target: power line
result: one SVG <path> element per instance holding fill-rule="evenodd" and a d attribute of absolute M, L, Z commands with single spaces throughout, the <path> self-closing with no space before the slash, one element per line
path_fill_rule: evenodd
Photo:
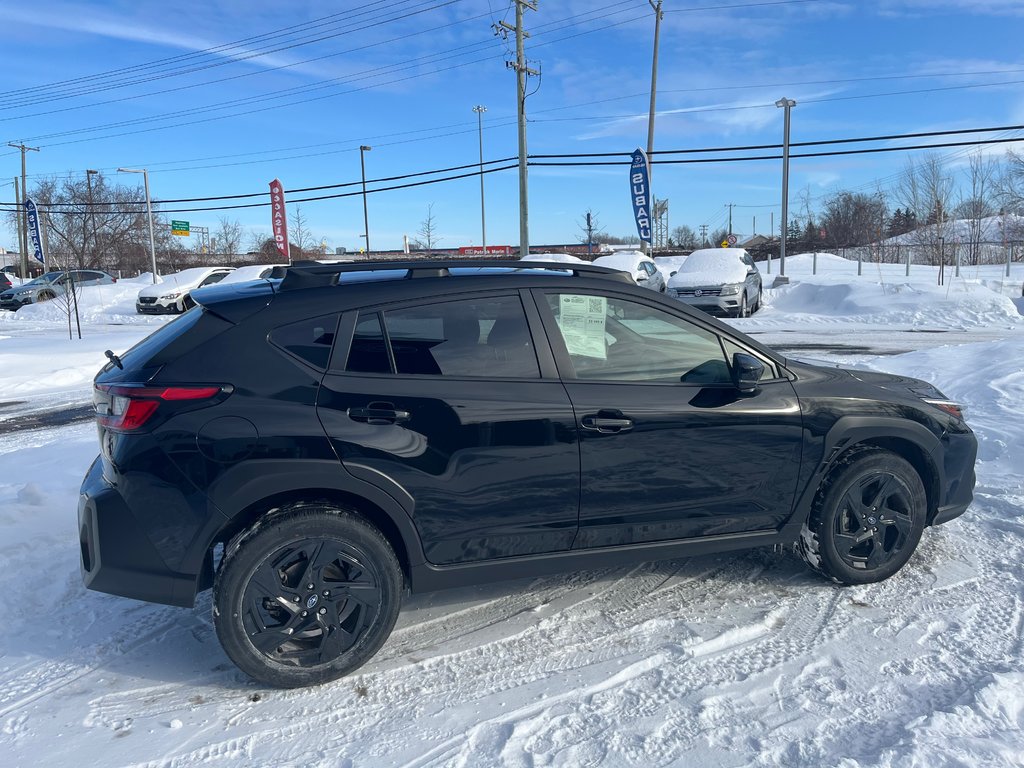
<path fill-rule="evenodd" d="M 792 154 L 790 158 L 808 158 L 881 153 L 898 151 L 991 145 L 1024 141 L 1023 137 L 994 138 L 969 141 L 846 150 L 839 150 Z M 686 164 L 732 162 L 781 159 L 781 155 L 763 155 L 719 158 L 692 158 L 660 161 L 661 164 Z M 371 193 L 414 187 L 471 177 L 478 175 L 478 171 L 441 178 L 366 190 Z M 620 165 L 630 162 L 626 160 L 618 161 L 591 160 L 562 162 L 530 161 L 533 166 L 593 166 Z M 259 207 L 268 206 L 269 202 L 235 205 L 165 209 L 163 213 L 172 213 Z M 372 182 L 390 181 L 435 174 L 467 168 L 478 168 L 480 163 L 470 163 L 466 165 L 383 178 Z M 248 194 L 199 198 L 185 198 L 156 202 L 162 204 L 182 202 L 205 202 L 230 199 L 241 199 L 260 196 L 267 193 L 252 193 Z M 351 192 L 297 199 L 289 201 L 296 203 L 340 198 L 360 194 L 360 192 Z M 295 193 L 353 186 L 358 182 L 343 183 L 304 188 L 288 191 Z M 484 174 L 517 168 L 517 165 L 507 165 L 496 168 L 484 169 Z M 74 205 L 76 209 L 89 209 L 88 203 L 60 204 Z M 484 164 L 498 164 L 515 158 L 487 161 Z M 124 205 L 141 205 L 142 201 L 132 201 Z M 65 213 L 85 213 L 85 210 L 70 210 Z M 13 203 L 0 203 L 10 207 Z"/>
<path fill-rule="evenodd" d="M 425 63 L 435 63 L 449 59 L 455 54 L 474 53 L 472 49 L 495 44 L 492 39 L 418 57 L 413 59 L 373 68 L 355 74 L 362 77 L 349 76 L 276 91 L 266 94 L 196 107 L 190 110 L 190 114 L 214 112 L 231 107 L 277 100 L 302 93 L 342 86 L 353 81 L 363 80 L 382 75 L 417 68 Z M 44 146 L 53 147 L 187 126 L 293 106 L 380 87 L 469 66 L 502 57 L 498 55 L 480 58 L 404 77 L 384 81 L 365 86 L 275 105 L 150 128 L 70 141 L 49 143 Z M 170 112 L 147 117 L 29 137 L 33 140 L 68 136 L 173 119 L 181 116 L 179 112 Z M 595 14 L 594 10 L 543 25 L 553 28 L 538 34 L 547 34 L 576 26 L 570 22 Z M 589 34 L 636 21 L 644 17 L 635 17 L 622 21 L 614 22 L 570 36 L 548 41 L 555 43 L 585 34 Z M 594 21 L 608 16 L 597 15 L 583 21 Z M 624 5 L 621 1 L 604 7 L 608 8 Z"/>
<path fill-rule="evenodd" d="M 78 86 L 65 92 L 36 94 L 21 97 L 22 101 L 18 104 L 10 99 L 2 106 L 13 107 L 20 107 L 59 99 L 126 87 L 171 77 L 177 77 L 273 54 L 293 48 L 307 45 L 369 29 L 405 19 L 459 2 L 464 0 L 429 0 L 437 3 L 433 5 L 424 4 L 413 10 L 384 19 L 378 19 L 361 27 L 346 28 L 318 37 L 310 34 L 304 42 L 302 37 L 288 44 L 254 51 L 246 51 L 244 55 L 233 55 L 227 58 L 218 58 L 211 62 L 199 63 L 189 68 L 160 72 L 135 80 L 123 80 L 88 88 Z M 366 15 L 376 16 L 380 13 L 364 10 L 352 16 L 356 17 Z M 394 10 L 390 8 L 384 13 L 390 13 Z"/>
<path fill-rule="evenodd" d="M 28 114 L 0 118 L 0 122 L 9 122 L 131 101 L 151 96 L 165 96 L 169 94 L 206 86 L 258 76 L 348 54 L 356 53 L 378 47 L 396 44 L 417 36 L 433 33 L 449 28 L 484 18 L 489 14 L 479 14 L 433 27 L 420 29 L 413 32 L 323 55 L 290 63 L 215 79 L 128 96 L 47 110 Z M 349 31 L 358 32 L 398 19 L 390 19 L 385 22 L 380 22 Z M 317 81 L 323 83 L 336 82 L 344 79 L 337 78 L 332 80 Z M 294 89 L 284 89 L 278 93 L 285 93 Z M 409 14 L 398 18 L 403 19 L 416 14 Z M 295 88 L 305 88 L 310 86 L 298 86 Z M 76 93 L 72 96 L 77 96 L 82 94 Z"/>

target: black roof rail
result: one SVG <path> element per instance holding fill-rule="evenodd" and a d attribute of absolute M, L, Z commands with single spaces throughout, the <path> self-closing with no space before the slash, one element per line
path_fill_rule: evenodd
<path fill-rule="evenodd" d="M 284 278 L 280 290 L 288 290 L 336 284 L 341 273 L 377 271 L 407 271 L 406 278 L 446 277 L 451 275 L 450 269 L 475 269 L 552 270 L 571 272 L 575 276 L 583 275 L 633 283 L 632 277 L 622 271 L 587 263 L 481 259 L 440 259 L 434 260 L 384 261 L 353 261 L 340 263 L 296 262 L 286 267 L 275 267 L 269 278 Z"/>

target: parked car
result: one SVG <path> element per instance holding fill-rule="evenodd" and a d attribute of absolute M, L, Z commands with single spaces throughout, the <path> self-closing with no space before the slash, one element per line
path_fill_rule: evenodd
<path fill-rule="evenodd" d="M 537 261 L 579 264 L 587 264 L 585 260 L 573 255 L 565 253 L 532 253 L 519 260 L 535 262 Z"/>
<path fill-rule="evenodd" d="M 73 279 L 75 287 L 82 286 L 109 284 L 116 282 L 116 278 L 104 272 L 96 270 L 65 270 L 48 272 L 24 284 L 12 287 L 0 293 L 0 308 L 15 311 L 24 305 L 53 299 L 64 294 Z"/>
<path fill-rule="evenodd" d="M 727 315 L 735 317 L 746 317 L 760 309 L 762 297 L 762 279 L 753 259 L 744 248 L 710 248 L 697 250 L 690 254 L 668 281 L 668 294 L 690 305 L 709 313 Z"/>
<path fill-rule="evenodd" d="M 218 283 L 234 270 L 229 267 L 197 267 L 183 270 L 177 273 L 164 276 L 160 282 L 140 290 L 136 302 L 136 312 L 143 314 L 156 314 L 181 313 L 195 305 L 190 292 L 197 288 Z"/>
<path fill-rule="evenodd" d="M 600 256 L 593 260 L 593 264 L 623 271 L 631 274 L 634 280 L 638 285 L 660 292 L 666 292 L 666 282 L 653 259 L 638 251 L 621 251 L 616 253 Z"/>
<path fill-rule="evenodd" d="M 0 291 L 2 291 L 12 287 L 13 284 L 7 272 L 0 271 Z"/>
<path fill-rule="evenodd" d="M 78 512 L 82 577 L 90 589 L 155 602 L 192 607 L 198 592 L 213 587 L 213 624 L 226 653 L 244 672 L 267 684 L 290 687 L 322 683 L 357 669 L 381 647 L 395 623 L 404 593 L 771 545 L 794 545 L 810 567 L 840 584 L 883 581 L 909 561 L 925 528 L 961 516 L 972 500 L 977 442 L 958 405 L 923 380 L 791 361 L 704 313 L 634 284 L 626 274 L 591 265 L 504 262 L 412 261 L 319 265 L 278 270 L 271 280 L 208 287 L 193 293 L 198 306 L 107 363 L 94 379 L 100 453 L 82 483 Z"/>
<path fill-rule="evenodd" d="M 228 284 L 263 279 L 267 278 L 275 268 L 283 267 L 287 265 L 263 265 L 254 265 L 244 266 L 236 268 L 221 279 L 219 284 Z"/>

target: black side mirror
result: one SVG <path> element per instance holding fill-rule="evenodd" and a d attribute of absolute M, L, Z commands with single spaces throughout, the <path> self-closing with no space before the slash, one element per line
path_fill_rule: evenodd
<path fill-rule="evenodd" d="M 756 391 L 758 383 L 764 371 L 764 364 L 754 356 L 738 352 L 733 354 L 733 372 L 734 382 L 738 390 L 744 394 L 750 394 Z"/>
<path fill-rule="evenodd" d="M 674 270 L 670 273 L 670 277 L 675 276 L 677 273 L 678 272 Z"/>

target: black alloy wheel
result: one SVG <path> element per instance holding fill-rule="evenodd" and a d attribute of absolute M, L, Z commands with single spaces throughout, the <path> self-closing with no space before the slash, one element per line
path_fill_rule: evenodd
<path fill-rule="evenodd" d="M 239 537 L 230 544 L 215 585 L 215 625 L 225 651 L 244 672 L 271 685 L 283 687 L 305 686 L 333 680 L 357 668 L 378 650 L 392 630 L 400 606 L 401 572 L 391 547 L 379 532 L 353 513 L 322 505 L 278 511 L 270 521 Z"/>
<path fill-rule="evenodd" d="M 807 562 L 818 571 L 841 583 L 849 584 L 877 582 L 891 576 L 909 560 L 920 539 L 925 523 L 927 500 L 923 484 L 915 469 L 901 457 L 886 451 L 870 450 L 853 452 L 839 463 L 821 487 L 808 525 L 804 528 L 798 547 Z"/>
<path fill-rule="evenodd" d="M 195 301 L 192 299 L 190 294 L 186 294 L 181 301 L 181 307 L 180 311 L 184 312 L 191 308 L 195 306 Z"/>

